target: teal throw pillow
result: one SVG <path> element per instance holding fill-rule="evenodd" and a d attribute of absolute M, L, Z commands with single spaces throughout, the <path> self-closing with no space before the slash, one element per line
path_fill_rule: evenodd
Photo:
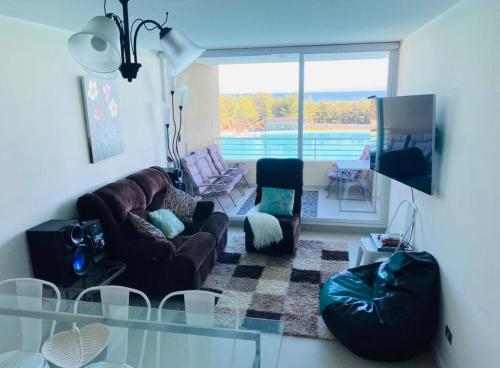
<path fill-rule="evenodd" d="M 283 189 L 267 187 L 262 187 L 262 198 L 259 207 L 259 211 L 262 212 L 274 215 L 281 215 L 290 216 L 293 214 L 293 210 L 295 193 L 295 189 Z"/>
<path fill-rule="evenodd" d="M 184 224 L 174 215 L 172 211 L 165 209 L 161 209 L 149 213 L 149 218 L 151 223 L 160 230 L 164 234 L 166 238 L 171 239 L 177 236 L 183 232 L 185 228 Z"/>

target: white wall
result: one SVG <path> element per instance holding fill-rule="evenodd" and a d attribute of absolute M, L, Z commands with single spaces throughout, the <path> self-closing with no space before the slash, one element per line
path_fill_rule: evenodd
<path fill-rule="evenodd" d="M 178 85 L 185 84 L 189 86 L 189 96 L 187 105 L 183 111 L 184 120 L 183 124 L 184 140 L 187 144 L 188 151 L 191 151 L 204 148 L 217 142 L 220 135 L 219 106 L 219 93 L 218 66 L 198 63 L 194 63 L 178 78 Z"/>
<path fill-rule="evenodd" d="M 140 50 L 140 60 L 143 64 L 137 80 L 130 84 L 120 78 L 118 83 L 121 121 L 123 128 L 125 153 L 95 164 L 90 164 L 87 144 L 81 88 L 79 77 L 86 73 L 73 61 L 67 50 L 68 33 L 7 19 L 0 18 L 0 69 L 2 73 L 0 85 L 0 170 L 1 174 L 0 207 L 0 280 L 9 277 L 30 275 L 31 269 L 25 238 L 25 230 L 49 219 L 76 217 L 75 203 L 78 196 L 143 168 L 156 164 L 164 164 L 164 145 L 160 104 L 160 75 L 159 62 L 154 54 Z"/>
<path fill-rule="evenodd" d="M 499 367 L 498 350 L 500 339 L 500 321 L 498 308 L 500 301 L 499 271 L 500 267 L 500 250 L 498 233 L 500 202 L 500 174 L 498 161 L 500 156 L 500 113 L 498 100 L 500 96 L 500 4 L 499 0 L 464 0 L 456 6 L 420 30 L 403 40 L 400 55 L 398 94 L 436 93 L 437 97 L 437 117 L 443 131 L 440 185 L 439 193 L 433 197 L 416 192 L 416 201 L 420 211 L 416 240 L 417 247 L 433 254 L 440 263 L 442 288 L 442 313 L 436 341 L 436 349 L 444 366 L 448 368 Z M 400 200 L 410 198 L 409 188 L 393 181 L 390 200 L 392 213 Z M 449 346 L 444 337 L 445 324 L 449 325 L 453 334 L 453 345 Z"/>

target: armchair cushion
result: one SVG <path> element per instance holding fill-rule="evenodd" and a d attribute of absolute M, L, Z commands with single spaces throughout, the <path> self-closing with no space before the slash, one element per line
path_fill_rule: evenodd
<path fill-rule="evenodd" d="M 176 250 L 174 244 L 170 241 L 166 239 L 138 238 L 124 241 L 120 250 L 121 255 L 118 259 L 128 262 L 136 262 L 142 259 L 160 260 L 168 262 L 174 257 Z"/>
<path fill-rule="evenodd" d="M 293 211 L 295 191 L 294 189 L 285 189 L 266 187 L 262 187 L 262 199 L 259 205 L 259 211 L 273 215 L 278 215 L 291 216 Z"/>

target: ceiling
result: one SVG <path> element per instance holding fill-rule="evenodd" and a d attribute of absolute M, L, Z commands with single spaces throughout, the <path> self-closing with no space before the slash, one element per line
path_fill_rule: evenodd
<path fill-rule="evenodd" d="M 208 49 L 278 46 L 336 44 L 398 41 L 419 28 L 458 2 L 459 0 L 295 0 L 175 0 L 168 1 L 158 0 L 132 0 L 129 6 L 131 19 L 140 18 L 157 20 L 163 22 L 165 11 L 170 12 L 168 25 L 179 29 L 199 45 Z M 90 18 L 103 13 L 103 0 L 1 0 L 0 5 L 0 14 L 70 31 L 77 31 L 82 29 Z M 140 46 L 153 49 L 158 49 L 157 32 L 143 32 L 140 36 Z M 112 11 L 122 16 L 121 8 L 118 0 L 108 0 L 108 11 Z"/>

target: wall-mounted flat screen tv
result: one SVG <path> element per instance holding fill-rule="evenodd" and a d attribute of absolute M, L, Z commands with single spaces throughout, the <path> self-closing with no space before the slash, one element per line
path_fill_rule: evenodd
<path fill-rule="evenodd" d="M 371 103 L 371 130 L 372 134 L 371 145 L 371 160 L 372 169 L 388 177 L 428 194 L 433 194 L 433 161 L 435 154 L 435 95 L 416 95 L 412 96 L 404 96 L 380 98 L 372 98 Z"/>

